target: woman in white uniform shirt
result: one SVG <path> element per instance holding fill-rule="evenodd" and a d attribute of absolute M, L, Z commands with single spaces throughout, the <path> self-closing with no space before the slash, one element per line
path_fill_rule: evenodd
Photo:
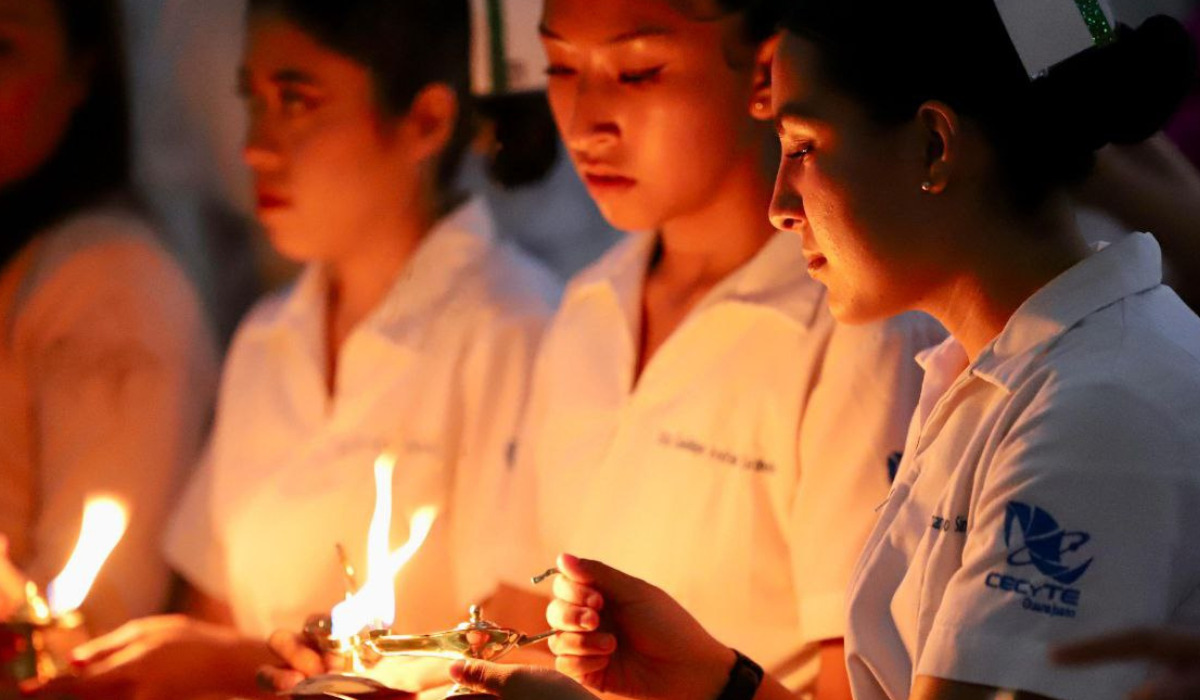
<path fill-rule="evenodd" d="M 1174 20 L 1161 19 L 1115 34 L 1096 3 L 969 0 L 798 2 L 777 56 L 773 99 L 784 155 L 771 214 L 776 224 L 803 239 L 806 256 L 837 317 L 857 323 L 911 308 L 925 309 L 943 321 L 954 337 L 924 357 L 926 380 L 898 476 L 856 572 L 846 647 L 856 699 L 1123 698 L 1145 678 L 1142 666 L 1060 669 L 1047 652 L 1061 642 L 1133 626 L 1189 625 L 1200 619 L 1200 559 L 1190 537 L 1200 526 L 1200 321 L 1161 280 L 1160 255 L 1153 238 L 1142 233 L 1098 252 L 1085 248 L 1065 193 L 1067 185 L 1089 172 L 1093 152 L 1108 142 L 1142 140 L 1160 128 L 1186 90 L 1195 68 L 1186 35 Z M 554 642 L 560 667 L 594 686 L 641 697 L 784 698 L 770 681 L 758 686 L 746 666 L 654 588 L 594 563 L 565 559 L 550 620 L 567 632 Z M 514 699 L 540 697 L 517 689 L 537 674 L 475 667 L 460 671 Z M 552 697 L 584 697 L 558 687 Z"/>
<path fill-rule="evenodd" d="M 276 628 L 300 630 L 309 614 L 329 610 L 346 594 L 334 546 L 343 543 L 355 568 L 364 572 L 366 535 L 374 501 L 373 461 L 385 448 L 396 455 L 392 547 L 405 541 L 409 517 L 419 506 L 436 505 L 441 512 L 423 549 L 399 577 L 396 628 L 417 631 L 448 626 L 495 587 L 492 554 L 493 505 L 510 448 L 533 352 L 555 291 L 550 277 L 492 236 L 489 213 L 481 202 L 464 197 L 452 184 L 468 138 L 468 5 L 465 0 L 354 0 L 337 4 L 252 0 L 241 84 L 251 119 L 245 154 L 256 183 L 259 216 L 275 248 L 308 266 L 293 288 L 259 304 L 242 324 L 226 364 L 212 443 L 168 534 L 168 556 L 192 587 L 192 612 L 202 619 L 168 618 L 141 620 L 78 651 L 86 666 L 75 693 L 98 697 L 189 697 L 208 693 L 254 696 L 254 670 L 267 659 L 266 636 Z"/>
<path fill-rule="evenodd" d="M 825 306 L 823 290 L 806 275 L 797 238 L 774 230 L 764 216 L 771 192 L 770 168 L 778 150 L 768 122 L 771 37 L 785 2 L 730 0 L 546 0 L 541 34 L 549 62 L 549 100 L 563 140 L 590 194 L 611 224 L 634 234 L 571 282 L 538 358 L 510 501 L 514 546 L 530 545 L 527 557 L 513 556 L 512 583 L 546 566 L 560 550 L 578 551 L 613 561 L 667 588 L 699 616 L 797 690 L 811 689 L 820 666 L 822 696 L 845 685 L 841 646 L 845 589 L 854 561 L 888 487 L 889 461 L 896 461 L 921 380 L 912 355 L 945 337 L 929 318 L 912 316 L 857 328 L 837 325 Z M 542 606 L 523 626 L 540 624 Z"/>

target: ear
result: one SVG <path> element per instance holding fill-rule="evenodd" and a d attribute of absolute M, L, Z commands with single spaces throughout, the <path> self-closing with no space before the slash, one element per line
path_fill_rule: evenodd
<path fill-rule="evenodd" d="M 940 194 L 948 188 L 957 167 L 960 153 L 961 126 L 959 117 L 954 109 L 944 103 L 936 101 L 930 101 L 921 105 L 918 111 L 918 120 L 922 130 L 925 150 L 923 163 L 925 179 L 919 186 L 927 194 Z"/>
<path fill-rule="evenodd" d="M 777 34 L 762 42 L 757 51 L 753 71 L 753 80 L 750 110 L 751 116 L 759 120 L 770 120 L 772 115 L 771 99 L 772 75 L 772 66 L 782 34 Z"/>
<path fill-rule="evenodd" d="M 434 83 L 423 88 L 413 100 L 404 121 L 405 128 L 408 133 L 409 152 L 415 161 L 422 162 L 439 156 L 445 149 L 453 137 L 458 119 L 460 107 L 456 92 L 448 84 Z"/>

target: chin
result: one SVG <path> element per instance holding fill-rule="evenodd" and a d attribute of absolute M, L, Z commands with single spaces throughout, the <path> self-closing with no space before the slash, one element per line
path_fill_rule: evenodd
<path fill-rule="evenodd" d="M 291 227 L 268 224 L 264 222 L 263 226 L 268 240 L 275 252 L 292 263 L 304 263 L 316 261 L 321 259 L 321 254 L 310 242 L 310 237 L 303 232 Z"/>
<path fill-rule="evenodd" d="M 831 314 L 837 322 L 848 325 L 864 325 L 890 317 L 891 313 L 875 305 L 867 304 L 855 299 L 848 300 L 841 298 L 830 291 L 827 295 L 826 300 L 829 306 Z"/>

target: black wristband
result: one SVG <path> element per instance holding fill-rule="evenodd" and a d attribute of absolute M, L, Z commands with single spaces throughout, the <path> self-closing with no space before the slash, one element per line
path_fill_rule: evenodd
<path fill-rule="evenodd" d="M 736 650 L 734 650 L 736 657 L 735 663 L 730 672 L 728 681 L 716 700 L 752 700 L 762 682 L 764 675 L 763 669 L 759 665 Z"/>

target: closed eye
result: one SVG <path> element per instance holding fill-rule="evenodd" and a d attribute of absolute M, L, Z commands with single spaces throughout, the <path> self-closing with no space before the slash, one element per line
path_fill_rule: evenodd
<path fill-rule="evenodd" d="M 665 66 L 658 66 L 644 70 L 621 72 L 619 75 L 620 82 L 627 85 L 635 85 L 644 84 L 656 80 L 664 70 Z"/>

